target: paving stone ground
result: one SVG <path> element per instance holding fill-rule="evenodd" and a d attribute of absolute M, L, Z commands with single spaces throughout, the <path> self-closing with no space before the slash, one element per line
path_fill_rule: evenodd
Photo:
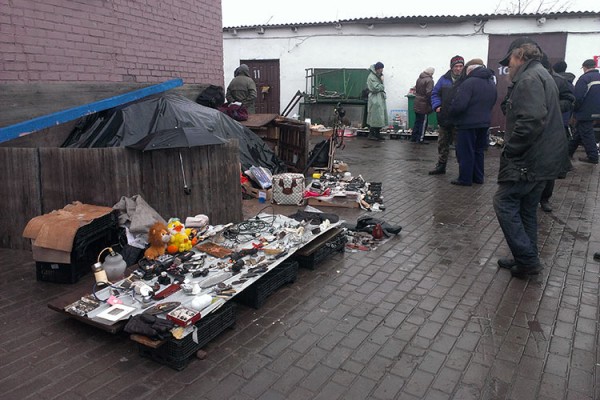
<path fill-rule="evenodd" d="M 591 257 L 600 247 L 599 167 L 574 161 L 575 170 L 565 179 L 557 181 L 550 214 L 540 213 L 539 247 L 545 268 L 541 275 L 527 280 L 515 279 L 495 265 L 498 258 L 510 254 L 491 207 L 500 150 L 492 147 L 486 154 L 486 183 L 470 187 L 457 187 L 448 183 L 458 175 L 454 157 L 450 160 L 448 175 L 430 176 L 426 172 L 436 164 L 436 144 L 416 145 L 400 139 L 378 143 L 355 137 L 336 156 L 346 162 L 354 175 L 362 175 L 367 181 L 382 181 L 386 210 L 372 215 L 403 227 L 401 234 L 371 252 L 336 254 L 313 271 L 301 269 L 296 282 L 275 292 L 259 310 L 239 306 L 236 327 L 225 331 L 207 346 L 208 358 L 192 361 L 185 370 L 178 372 L 139 356 L 135 344 L 124 335 L 110 335 L 49 310 L 46 303 L 68 290 L 69 286 L 36 281 L 31 252 L 0 249 L 0 396 L 4 399 L 346 399 L 598 399 L 598 280 L 600 264 Z M 352 222 L 363 212 L 349 209 L 330 209 Z M 277 212 L 292 213 L 295 207 L 279 207 Z M 247 203 L 247 216 L 259 206 Z"/>

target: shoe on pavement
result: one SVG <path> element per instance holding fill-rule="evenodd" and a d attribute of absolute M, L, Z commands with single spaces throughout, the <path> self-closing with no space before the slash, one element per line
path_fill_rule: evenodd
<path fill-rule="evenodd" d="M 553 209 L 549 203 L 548 200 L 541 200 L 540 202 L 540 206 L 543 211 L 549 213 L 550 211 L 551 213 Z"/>
<path fill-rule="evenodd" d="M 472 184 L 467 184 L 469 183 L 462 182 L 457 179 L 450 181 L 451 184 L 461 186 L 472 186 Z"/>
<path fill-rule="evenodd" d="M 511 276 L 518 278 L 525 278 L 531 275 L 537 275 L 543 270 L 543 266 L 540 264 L 536 265 L 530 266 L 514 265 L 511 269 Z"/>
<path fill-rule="evenodd" d="M 437 163 L 434 169 L 434 170 L 428 172 L 429 175 L 434 175 L 445 174 L 446 172 L 446 164 Z"/>
<path fill-rule="evenodd" d="M 593 259 L 597 261 L 600 261 L 600 252 L 595 252 L 593 256 Z"/>
<path fill-rule="evenodd" d="M 499 258 L 497 261 L 499 267 L 501 268 L 510 269 L 517 264 L 514 259 L 508 258 Z"/>

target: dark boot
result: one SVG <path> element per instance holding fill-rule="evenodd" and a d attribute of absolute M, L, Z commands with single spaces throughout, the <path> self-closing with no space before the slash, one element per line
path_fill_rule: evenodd
<path fill-rule="evenodd" d="M 444 174 L 446 173 L 446 163 L 437 163 L 435 169 L 431 171 L 429 171 L 429 175 L 433 175 Z"/>
<path fill-rule="evenodd" d="M 371 140 L 379 140 L 380 130 L 380 128 L 370 128 L 368 139 Z"/>
<path fill-rule="evenodd" d="M 551 213 L 553 209 L 549 203 L 548 199 L 541 199 L 540 202 L 540 206 L 543 211 L 549 213 L 550 211 Z"/>

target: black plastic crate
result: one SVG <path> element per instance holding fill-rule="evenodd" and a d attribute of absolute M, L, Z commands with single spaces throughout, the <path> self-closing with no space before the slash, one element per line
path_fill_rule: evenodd
<path fill-rule="evenodd" d="M 77 231 L 74 239 L 74 243 L 83 242 L 88 242 L 93 241 L 95 237 L 104 232 L 109 230 L 114 231 L 115 235 L 117 234 L 118 216 L 118 211 L 114 211 L 95 219 L 85 225 L 80 227 Z"/>
<path fill-rule="evenodd" d="M 258 309 L 264 304 L 267 298 L 279 288 L 285 284 L 295 282 L 299 266 L 297 261 L 291 260 L 286 260 L 267 273 L 234 297 L 234 300 L 242 304 Z"/>
<path fill-rule="evenodd" d="M 76 283 L 81 277 L 90 272 L 93 264 L 97 262 L 98 254 L 105 248 L 114 245 L 118 240 L 118 234 L 116 214 L 111 213 L 91 222 L 78 230 L 74 240 L 73 248 L 70 256 L 71 260 L 70 264 L 46 262 L 36 262 L 36 280 L 57 283 Z M 95 230 L 85 229 L 83 233 L 79 232 L 91 224 L 95 226 Z M 102 220 L 101 223 L 94 224 L 97 220 Z"/>
<path fill-rule="evenodd" d="M 324 260 L 332 254 L 336 252 L 344 252 L 347 238 L 343 229 L 334 228 L 328 236 L 327 232 L 319 244 L 319 238 L 315 239 L 316 243 L 308 243 L 311 247 L 310 252 L 305 252 L 306 248 L 301 249 L 294 254 L 293 259 L 297 261 L 300 267 L 314 270 Z M 316 244 L 317 248 L 313 248 Z"/>
<path fill-rule="evenodd" d="M 205 316 L 196 323 L 198 343 L 194 342 L 191 334 L 179 340 L 173 338 L 169 339 L 158 348 L 152 348 L 138 343 L 139 354 L 143 357 L 148 358 L 179 371 L 187 367 L 191 359 L 195 356 L 196 352 L 202 348 L 227 328 L 235 325 L 235 303 L 228 301 L 216 311 Z"/>

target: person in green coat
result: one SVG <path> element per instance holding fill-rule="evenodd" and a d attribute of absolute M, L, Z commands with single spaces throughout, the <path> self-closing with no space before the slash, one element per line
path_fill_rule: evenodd
<path fill-rule="evenodd" d="M 381 128 L 388 125 L 388 116 L 386 102 L 386 95 L 383 80 L 383 75 L 384 63 L 378 62 L 370 67 L 370 73 L 367 79 L 367 88 L 369 92 L 368 96 L 367 123 L 370 128 L 369 139 L 374 140 L 384 140 L 380 132 Z"/>
<path fill-rule="evenodd" d="M 249 114 L 255 114 L 255 103 L 257 96 L 257 90 L 255 82 L 250 76 L 250 72 L 249 67 L 245 64 L 241 64 L 234 72 L 234 78 L 229 85 L 226 92 L 226 98 L 228 103 L 239 102 L 246 108 Z"/>

